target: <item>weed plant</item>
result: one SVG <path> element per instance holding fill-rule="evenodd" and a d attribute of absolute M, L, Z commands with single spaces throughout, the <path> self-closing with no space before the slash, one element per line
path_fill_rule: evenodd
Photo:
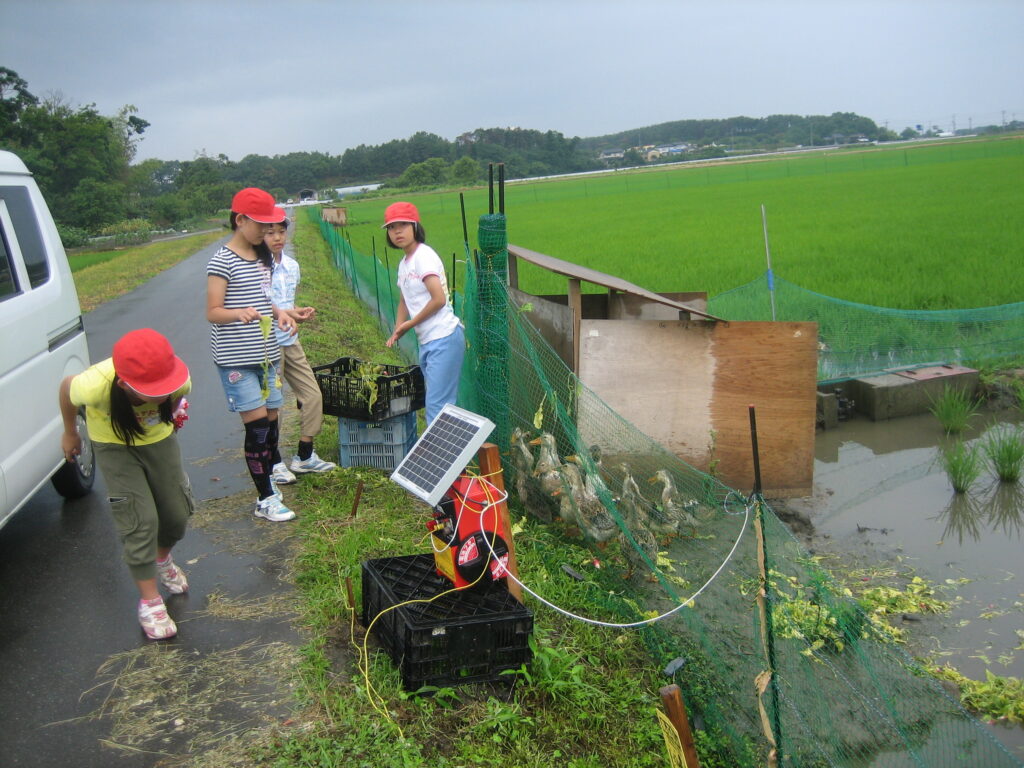
<path fill-rule="evenodd" d="M 933 400 L 929 409 L 932 414 L 936 416 L 948 434 L 958 434 L 964 431 L 980 407 L 980 401 L 973 398 L 962 388 L 947 386 L 939 397 Z"/>
<path fill-rule="evenodd" d="M 943 448 L 942 453 L 942 459 L 945 470 L 956 493 L 966 493 L 979 477 L 982 471 L 982 458 L 977 445 L 969 446 L 964 440 L 957 440 L 950 446 Z"/>
<path fill-rule="evenodd" d="M 1022 468 L 1024 464 L 1024 433 L 1018 428 L 1008 425 L 1003 425 L 990 431 L 985 437 L 982 443 L 983 449 L 994 472 L 1001 482 L 1015 483 L 1020 479 Z"/>

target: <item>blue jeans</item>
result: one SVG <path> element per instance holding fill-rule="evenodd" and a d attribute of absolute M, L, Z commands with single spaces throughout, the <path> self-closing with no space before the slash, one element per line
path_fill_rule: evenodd
<path fill-rule="evenodd" d="M 283 397 L 277 363 L 268 364 L 267 377 L 269 394 L 265 399 L 262 392 L 264 376 L 262 365 L 227 367 L 216 365 L 230 411 L 240 413 L 254 410 L 262 406 L 272 410 L 279 409 L 283 406 Z"/>
<path fill-rule="evenodd" d="M 423 373 L 426 391 L 426 421 L 428 426 L 447 403 L 455 404 L 457 400 L 460 376 L 465 350 L 464 328 L 460 325 L 448 336 L 427 343 L 420 347 L 419 363 Z"/>

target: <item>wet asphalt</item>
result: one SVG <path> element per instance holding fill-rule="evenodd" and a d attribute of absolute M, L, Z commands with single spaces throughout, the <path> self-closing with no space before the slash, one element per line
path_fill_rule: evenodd
<path fill-rule="evenodd" d="M 188 749 L 186 737 L 162 744 L 161 754 L 111 748 L 111 718 L 87 719 L 101 705 L 109 687 L 97 687 L 97 670 L 113 655 L 148 645 L 135 616 L 138 594 L 120 554 L 101 474 L 90 496 L 66 503 L 48 484 L 0 532 L 0 659 L 3 663 L 0 690 L 0 764 L 5 766 L 150 767 Z M 178 437 L 197 501 L 223 498 L 252 488 L 240 456 L 242 432 L 239 416 L 228 412 L 209 352 L 209 326 L 205 318 L 205 266 L 218 244 L 206 248 L 128 294 L 99 307 L 84 317 L 93 362 L 109 356 L 114 341 L 132 328 L 151 327 L 166 335 L 190 368 L 193 383 L 188 422 Z M 194 524 L 173 554 L 189 575 L 190 593 L 168 599 L 168 610 L 179 626 L 178 638 L 160 644 L 192 653 L 197 659 L 250 642 L 300 642 L 292 623 L 278 616 L 240 622 L 202 614 L 212 593 L 255 598 L 289 591 L 290 585 L 281 576 L 281 546 L 262 547 L 260 541 L 275 524 L 254 519 L 244 492 L 236 500 L 237 516 L 230 509 L 226 523 L 212 530 Z M 39 396 L 56 398 L 56 381 L 53 390 Z"/>

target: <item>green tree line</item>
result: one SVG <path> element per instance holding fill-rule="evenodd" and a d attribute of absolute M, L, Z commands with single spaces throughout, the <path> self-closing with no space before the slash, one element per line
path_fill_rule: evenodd
<path fill-rule="evenodd" d="M 673 121 L 591 138 L 567 137 L 559 132 L 518 128 L 480 128 L 462 134 L 451 141 L 423 130 L 403 139 L 345 149 L 341 156 L 318 152 L 295 152 L 277 156 L 248 155 L 236 162 L 223 155 L 199 155 L 191 160 L 134 159 L 148 125 L 134 105 L 125 105 L 114 116 L 102 116 L 93 104 L 73 108 L 60 94 L 39 99 L 15 71 L 0 66 L 0 148 L 14 150 L 35 175 L 68 246 L 94 234 L 122 235 L 171 227 L 181 229 L 226 209 L 235 191 L 247 185 L 265 188 L 279 199 L 297 198 L 307 189 L 331 196 L 336 186 L 380 182 L 389 190 L 469 186 L 484 180 L 488 163 L 504 163 L 507 178 L 545 176 L 650 162 L 641 147 L 685 143 L 685 153 L 668 155 L 652 162 L 722 156 L 731 151 L 769 150 L 787 146 L 829 145 L 857 140 L 892 140 L 900 137 L 863 116 L 839 112 L 826 116 L 774 115 L 762 118 L 736 117 L 726 119 Z M 900 136 L 907 138 L 920 134 L 909 127 Z M 616 159 L 601 157 L 616 149 Z"/>

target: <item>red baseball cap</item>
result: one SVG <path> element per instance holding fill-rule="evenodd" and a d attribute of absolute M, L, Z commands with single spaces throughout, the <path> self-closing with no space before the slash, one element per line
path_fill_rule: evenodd
<path fill-rule="evenodd" d="M 189 372 L 185 363 L 176 356 L 170 343 L 164 336 L 152 329 L 146 328 L 131 331 L 120 338 L 113 347 L 113 362 L 116 375 L 136 392 L 145 397 L 164 397 L 180 389 L 189 380 Z"/>
<path fill-rule="evenodd" d="M 390 224 L 396 222 L 420 223 L 420 218 L 417 208 L 412 203 L 404 202 L 395 202 L 388 206 L 385 211 L 385 222 L 381 228 L 385 228 Z"/>
<path fill-rule="evenodd" d="M 248 187 L 237 192 L 232 200 L 231 209 L 234 213 L 243 214 L 257 222 L 267 224 L 279 223 L 285 219 L 287 215 L 284 209 L 276 206 L 274 198 L 267 192 L 258 188 Z"/>

